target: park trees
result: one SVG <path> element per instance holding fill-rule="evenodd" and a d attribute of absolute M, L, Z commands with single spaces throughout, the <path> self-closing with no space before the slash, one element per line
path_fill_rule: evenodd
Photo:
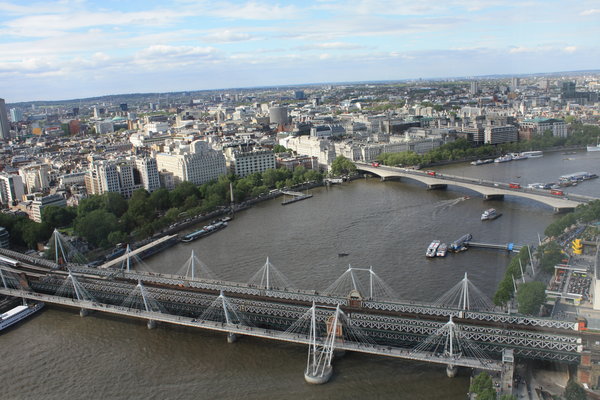
<path fill-rule="evenodd" d="M 535 281 L 521 284 L 518 289 L 517 296 L 519 314 L 537 315 L 540 310 L 540 306 L 546 301 L 545 286 L 542 282 Z"/>

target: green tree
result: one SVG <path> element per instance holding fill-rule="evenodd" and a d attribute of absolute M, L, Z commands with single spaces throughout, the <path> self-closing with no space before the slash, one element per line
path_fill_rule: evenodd
<path fill-rule="evenodd" d="M 171 206 L 171 202 L 170 195 L 168 190 L 164 188 L 159 188 L 153 192 L 150 196 L 150 200 L 155 210 L 160 211 L 164 211 L 168 210 Z"/>
<path fill-rule="evenodd" d="M 537 315 L 539 313 L 540 307 L 546 300 L 545 289 L 545 285 L 541 282 L 535 281 L 533 282 L 523 283 L 518 287 L 517 296 L 519 314 Z"/>
<path fill-rule="evenodd" d="M 126 212 L 128 208 L 128 203 L 119 193 L 113 192 L 105 192 L 102 196 L 104 203 L 104 209 L 109 212 L 113 214 L 118 218 L 122 216 Z"/>
<path fill-rule="evenodd" d="M 561 262 L 563 258 L 563 254 L 561 249 L 559 245 L 554 240 L 539 247 L 536 253 L 538 258 L 541 269 L 547 272 L 552 272 L 555 266 Z"/>
<path fill-rule="evenodd" d="M 188 181 L 184 181 L 177 185 L 170 193 L 171 206 L 176 207 L 181 207 L 186 199 L 190 196 L 195 196 L 199 198 L 200 194 L 198 187 L 193 183 Z"/>
<path fill-rule="evenodd" d="M 508 394 L 504 394 L 500 396 L 500 400 L 517 400 L 517 397 L 514 395 Z"/>
<path fill-rule="evenodd" d="M 486 372 L 481 372 L 473 379 L 469 389 L 470 392 L 477 394 L 477 399 L 495 399 L 495 394 L 496 394 L 493 387 L 493 382 L 491 376 Z M 488 397 L 491 392 L 494 396 L 494 397 Z"/>
<path fill-rule="evenodd" d="M 273 152 L 276 153 L 288 152 L 289 150 L 283 146 L 278 144 L 276 144 L 273 148 Z"/>
<path fill-rule="evenodd" d="M 53 229 L 55 228 L 69 226 L 73 221 L 77 215 L 77 210 L 73 207 L 69 207 L 47 206 L 42 209 L 42 221 L 47 224 Z"/>
<path fill-rule="evenodd" d="M 90 243 L 97 246 L 105 247 L 109 245 L 108 237 L 111 232 L 119 231 L 119 224 L 115 215 L 103 209 L 100 209 L 89 212 L 83 216 L 78 216 L 74 224 L 75 233 L 87 240 Z"/>
<path fill-rule="evenodd" d="M 340 175 L 346 175 L 352 172 L 356 171 L 356 167 L 352 161 L 347 158 L 343 156 L 337 156 L 332 163 L 331 170 L 332 174 L 337 176 Z"/>
<path fill-rule="evenodd" d="M 127 214 L 136 222 L 137 226 L 139 226 L 152 221 L 155 216 L 155 211 L 148 192 L 144 189 L 139 189 L 134 192 L 129 200 Z"/>
<path fill-rule="evenodd" d="M 584 389 L 578 384 L 573 380 L 569 380 L 569 381 L 566 387 L 563 395 L 566 400 L 586 400 L 587 397 Z"/>

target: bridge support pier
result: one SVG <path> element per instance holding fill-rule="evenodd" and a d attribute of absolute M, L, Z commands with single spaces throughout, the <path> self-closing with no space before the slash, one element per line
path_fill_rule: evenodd
<path fill-rule="evenodd" d="M 305 371 L 304 377 L 306 382 L 312 384 L 323 384 L 328 382 L 332 375 L 333 369 L 331 365 L 324 367 L 320 374 L 319 372 L 313 374 L 309 371 Z"/>
<path fill-rule="evenodd" d="M 87 309 L 82 308 L 81 310 L 80 308 L 80 313 L 79 313 L 81 317 L 84 317 L 88 315 L 89 314 L 89 310 Z"/>
<path fill-rule="evenodd" d="M 458 367 L 455 366 L 451 364 L 448 364 L 446 370 L 447 376 L 450 378 L 454 378 L 456 375 L 458 371 Z"/>
<path fill-rule="evenodd" d="M 485 195 L 485 200 L 502 200 L 504 199 L 504 195 L 502 194 L 491 194 L 489 195 Z"/>
<path fill-rule="evenodd" d="M 227 343 L 231 344 L 236 342 L 237 340 L 237 335 L 233 333 L 229 332 L 227 335 Z"/>
<path fill-rule="evenodd" d="M 156 321 L 154 320 L 148 320 L 147 323 L 147 327 L 148 329 L 152 329 L 156 328 Z"/>
<path fill-rule="evenodd" d="M 428 190 L 445 189 L 447 189 L 447 184 L 432 184 L 428 185 Z"/>

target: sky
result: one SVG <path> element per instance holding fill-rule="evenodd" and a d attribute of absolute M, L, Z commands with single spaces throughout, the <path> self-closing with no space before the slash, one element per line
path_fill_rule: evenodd
<path fill-rule="evenodd" d="M 0 1 L 0 97 L 11 103 L 23 101 L 67 99 L 126 93 L 162 92 L 330 82 L 393 80 L 600 69 L 600 0 L 557 1 L 553 0 L 360 0 L 242 1 L 192 0 L 72 0 Z"/>

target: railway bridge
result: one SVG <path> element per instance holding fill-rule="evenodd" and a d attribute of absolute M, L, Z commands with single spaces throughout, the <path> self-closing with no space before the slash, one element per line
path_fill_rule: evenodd
<path fill-rule="evenodd" d="M 506 196 L 512 196 L 530 199 L 542 203 L 551 207 L 557 212 L 563 212 L 571 210 L 577 206 L 597 199 L 593 197 L 572 194 L 554 195 L 547 191 L 539 189 L 521 188 L 511 188 L 508 183 L 484 180 L 437 173 L 438 172 L 408 169 L 399 167 L 377 166 L 370 164 L 355 162 L 357 169 L 380 177 L 383 179 L 391 179 L 391 178 L 412 180 L 420 182 L 426 185 L 428 189 L 445 189 L 449 186 L 461 187 L 471 190 L 480 194 L 486 199 L 502 199 Z"/>
<path fill-rule="evenodd" d="M 186 273 L 175 275 L 131 270 L 129 261 L 120 268 L 93 268 L 80 264 L 31 263 L 31 257 L 7 250 L 0 250 L 1 255 L 15 259 L 13 265 L 0 265 L 0 294 L 26 298 L 78 309 L 83 317 L 93 310 L 145 320 L 151 329 L 158 322 L 225 332 L 230 343 L 240 336 L 252 336 L 309 346 L 305 379 L 312 383 L 325 383 L 331 375 L 333 354 L 336 349 L 446 365 L 448 376 L 454 376 L 457 366 L 502 372 L 505 391 L 510 392 L 513 357 L 548 360 L 579 364 L 582 351 L 582 341 L 576 322 L 511 314 L 495 308 L 466 277 L 432 304 L 398 300 L 370 268 L 349 268 L 326 289 L 320 292 L 286 287 L 276 269 L 268 260 L 249 283 L 239 283 L 205 278 L 199 261 L 192 255 L 186 264 Z"/>

